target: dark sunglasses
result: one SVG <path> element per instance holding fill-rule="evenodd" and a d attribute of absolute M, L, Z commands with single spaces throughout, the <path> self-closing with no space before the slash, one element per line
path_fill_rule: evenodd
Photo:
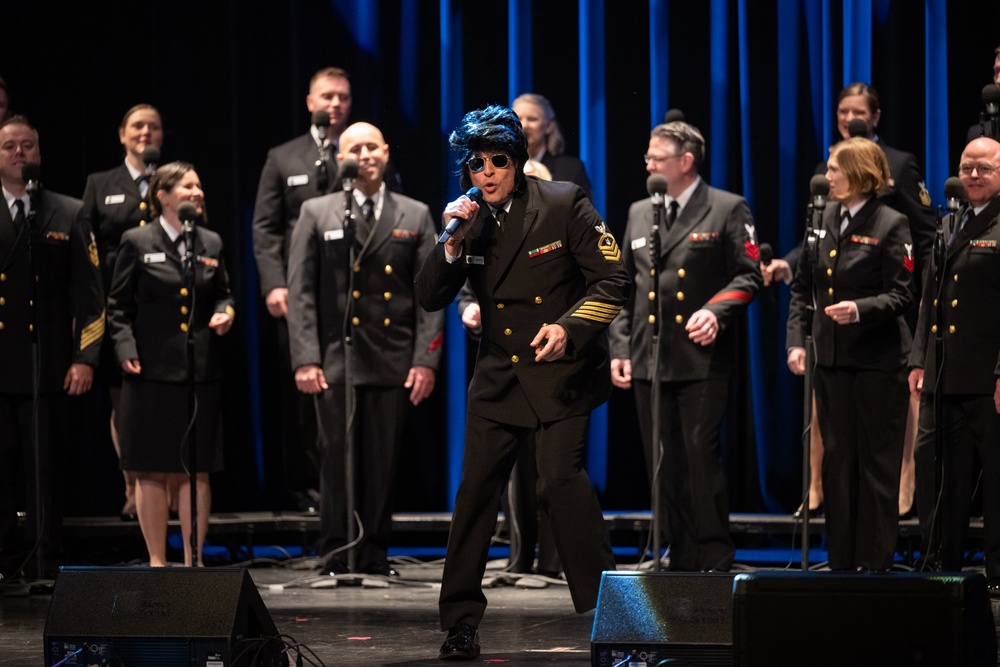
<path fill-rule="evenodd" d="M 494 168 L 501 169 L 507 168 L 511 160 L 506 154 L 496 154 L 488 158 Z M 486 158 L 482 157 L 474 157 L 469 159 L 466 163 L 472 173 L 479 173 L 485 168 Z"/>

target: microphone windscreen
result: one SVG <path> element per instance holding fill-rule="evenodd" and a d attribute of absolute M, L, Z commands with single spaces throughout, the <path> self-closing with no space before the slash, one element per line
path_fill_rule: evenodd
<path fill-rule="evenodd" d="M 144 164 L 149 165 L 153 164 L 154 165 L 159 163 L 161 159 L 161 153 L 159 148 L 155 146 L 149 145 L 142 151 L 141 158 Z"/>
<path fill-rule="evenodd" d="M 480 188 L 473 186 L 468 189 L 465 194 L 466 197 L 478 203 L 481 203 L 482 192 Z"/>
<path fill-rule="evenodd" d="M 944 195 L 946 199 L 955 199 L 964 200 L 966 197 L 965 188 L 960 178 L 952 176 L 946 179 L 944 186 Z"/>
<path fill-rule="evenodd" d="M 828 181 L 824 175 L 820 174 L 816 174 L 811 178 L 809 186 L 811 196 L 816 197 L 820 196 L 825 197 L 829 195 L 830 186 Z"/>
<path fill-rule="evenodd" d="M 679 109 L 675 108 L 671 108 L 666 112 L 665 117 L 665 123 L 669 123 L 677 121 L 681 122 L 685 121 L 685 115 L 683 111 Z"/>
<path fill-rule="evenodd" d="M 359 168 L 357 160 L 353 157 L 349 156 L 344 158 L 340 163 L 339 168 L 339 174 L 342 179 L 354 179 L 358 177 Z"/>
<path fill-rule="evenodd" d="M 988 105 L 993 104 L 1000 104 L 1000 87 L 993 83 L 990 83 L 983 87 L 981 95 L 983 103 Z"/>
<path fill-rule="evenodd" d="M 193 203 L 189 201 L 185 201 L 178 206 L 177 211 L 178 218 L 183 222 L 190 222 L 196 220 L 197 216 L 197 206 Z"/>
<path fill-rule="evenodd" d="M 647 191 L 650 196 L 657 194 L 666 194 L 668 187 L 667 179 L 661 174 L 651 174 L 647 179 Z"/>
<path fill-rule="evenodd" d="M 27 183 L 31 181 L 40 181 L 41 173 L 41 168 L 39 163 L 25 163 L 22 167 L 21 174 L 23 183 Z"/>
<path fill-rule="evenodd" d="M 847 126 L 849 137 L 862 137 L 867 138 L 869 133 L 868 124 L 863 120 L 857 118 L 850 121 Z"/>
<path fill-rule="evenodd" d="M 330 116 L 328 111 L 320 109 L 313 112 L 311 120 L 313 125 L 320 127 L 328 127 L 330 124 Z"/>
<path fill-rule="evenodd" d="M 759 243 L 759 254 L 760 262 L 765 265 L 770 264 L 773 260 L 773 249 L 770 243 Z"/>

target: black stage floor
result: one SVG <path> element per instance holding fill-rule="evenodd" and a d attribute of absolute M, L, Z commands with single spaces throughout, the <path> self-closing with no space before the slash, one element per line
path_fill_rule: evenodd
<path fill-rule="evenodd" d="M 445 634 L 438 629 L 437 602 L 442 564 L 440 558 L 449 518 L 448 514 L 396 515 L 394 523 L 398 541 L 414 545 L 394 548 L 393 564 L 402 576 L 393 579 L 370 578 L 361 586 L 314 575 L 315 557 L 282 558 L 280 552 L 294 552 L 297 547 L 282 547 L 277 554 L 268 544 L 308 544 L 315 536 L 317 518 L 310 516 L 268 513 L 214 516 L 208 541 L 225 545 L 213 563 L 246 566 L 278 631 L 314 653 L 313 665 L 439 665 L 436 655 Z M 591 665 L 590 640 L 595 612 L 575 615 L 565 582 L 534 577 L 515 580 L 502 572 L 504 560 L 492 561 L 486 579 L 489 604 L 481 629 L 483 655 L 473 664 L 498 663 L 513 665 L 558 664 L 568 666 Z M 1 587 L 0 608 L 0 665 L 24 666 L 45 664 L 44 628 L 52 596 L 14 583 Z M 66 543 L 80 545 L 81 565 L 100 566 L 137 564 L 141 547 L 138 526 L 113 519 L 67 519 Z M 789 517 L 776 515 L 732 515 L 732 526 L 738 543 L 750 540 L 787 542 L 776 557 L 767 549 L 740 548 L 736 556 L 743 569 L 800 569 L 798 546 L 790 542 L 799 529 Z M 649 512 L 606 514 L 621 568 L 635 568 L 638 547 L 648 532 Z M 918 533 L 915 520 L 902 523 L 900 545 L 908 545 Z M 818 562 L 825 555 L 816 536 L 812 556 Z M 810 531 L 819 535 L 823 523 L 817 520 Z M 241 561 L 227 556 L 251 556 Z M 420 558 L 402 555 L 410 551 Z M 821 561 L 810 565 L 821 569 Z"/>

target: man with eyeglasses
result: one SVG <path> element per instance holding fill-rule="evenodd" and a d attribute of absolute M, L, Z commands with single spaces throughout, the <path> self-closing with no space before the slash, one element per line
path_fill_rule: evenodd
<path fill-rule="evenodd" d="M 380 130 L 369 123 L 354 123 L 341 134 L 339 160 L 350 156 L 358 162 L 358 177 L 351 193 L 338 192 L 305 201 L 291 239 L 288 276 L 288 323 L 291 342 L 291 361 L 298 390 L 314 397 L 322 448 L 320 472 L 320 554 L 324 556 L 323 573 L 334 575 L 347 573 L 350 560 L 347 555 L 349 517 L 346 491 L 348 475 L 355 479 L 355 504 L 362 524 L 356 549 L 356 571 L 367 574 L 393 575 L 386 556 L 390 540 L 393 481 L 402 440 L 407 402 L 418 405 L 433 392 L 443 332 L 443 315 L 422 310 L 414 298 L 413 277 L 437 241 L 434 224 L 427 205 L 390 191 L 383 180 L 390 150 Z M 351 421 L 357 470 L 348 470 L 345 464 L 346 423 Z M 352 391 L 354 414 L 345 416 L 345 391 Z M 345 229 L 344 221 L 347 210 L 352 211 L 353 225 Z M 350 377 L 346 376 L 345 354 L 350 354 Z M 345 334 L 350 335 L 351 345 L 345 345 Z"/>
<path fill-rule="evenodd" d="M 445 207 L 444 222 L 461 221 L 448 239 L 436 247 L 417 276 L 417 295 L 422 306 L 431 311 L 448 307 L 468 278 L 481 308 L 481 340 L 468 393 L 463 477 L 455 502 L 439 604 L 441 627 L 449 633 L 439 652 L 440 659 L 475 659 L 480 651 L 478 628 L 487 604 L 481 586 L 501 492 L 520 448 L 534 434 L 539 477 L 538 502 L 548 513 L 576 611 L 582 613 L 595 607 L 602 571 L 616 568 L 599 503 L 580 460 L 592 409 L 607 399 L 610 389 L 606 329 L 625 301 L 629 283 L 616 241 L 582 189 L 575 184 L 524 178 L 523 169 L 529 155 L 519 118 L 508 107 L 493 106 L 467 113 L 449 141 L 458 156 L 461 186 L 480 188 L 481 203 L 463 195 Z"/>
<path fill-rule="evenodd" d="M 685 122 L 674 121 L 653 128 L 645 158 L 647 173 L 663 175 L 667 184 L 664 213 L 657 238 L 651 238 L 655 212 L 649 198 L 633 203 L 629 211 L 622 258 L 635 283 L 630 298 L 611 327 L 612 383 L 620 389 L 634 388 L 642 441 L 651 483 L 656 473 L 661 505 L 653 510 L 662 513 L 670 535 L 670 571 L 729 571 L 734 559 L 734 545 L 729 533 L 727 487 L 720 442 L 720 428 L 725 415 L 729 382 L 735 362 L 739 320 L 762 283 L 753 217 L 744 198 L 709 186 L 698 173 L 706 150 L 701 132 Z M 652 406 L 652 332 L 659 321 L 661 404 Z M 652 470 L 652 448 L 655 441 L 663 443 L 659 473 Z M 651 411 L 659 410 L 661 433 L 653 437 Z M 654 263 L 650 255 L 654 242 L 660 247 Z M 658 291 L 653 289 L 653 271 L 658 276 Z"/>
<path fill-rule="evenodd" d="M 985 531 L 984 546 L 986 569 L 991 594 L 1000 594 L 1000 402 L 1000 256 L 1000 142 L 981 137 L 970 142 L 962 153 L 959 171 L 969 202 L 943 230 L 947 246 L 940 287 L 934 283 L 936 264 L 933 257 L 924 292 L 932 297 L 923 299 L 910 358 L 909 388 L 913 394 L 934 393 L 943 403 L 944 460 L 940 509 L 937 516 L 941 529 L 940 562 L 944 571 L 960 571 L 965 563 L 964 545 L 969 523 L 971 500 L 979 477 L 974 461 L 981 460 Z M 936 359 L 935 335 L 942 335 L 943 359 Z M 941 305 L 941 321 L 937 321 L 937 303 Z M 917 474 L 925 474 L 922 465 Z"/>

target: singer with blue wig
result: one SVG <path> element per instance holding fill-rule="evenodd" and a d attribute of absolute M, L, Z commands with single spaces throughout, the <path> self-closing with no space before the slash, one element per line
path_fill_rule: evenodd
<path fill-rule="evenodd" d="M 480 651 L 478 628 L 487 604 L 481 586 L 501 493 L 521 446 L 535 435 L 540 507 L 547 511 L 577 613 L 595 608 L 602 572 L 616 567 L 597 497 L 581 462 L 591 411 L 609 397 L 610 379 L 606 330 L 625 302 L 630 282 L 616 241 L 582 189 L 575 184 L 543 181 L 523 174 L 528 148 L 518 116 L 508 107 L 492 106 L 467 113 L 450 137 L 463 189 L 475 188 L 446 205 L 443 218 L 447 230 L 417 276 L 417 294 L 422 307 L 435 311 L 449 306 L 468 279 L 482 310 L 482 334 L 468 395 L 463 476 L 455 502 L 439 604 L 441 628 L 449 633 L 439 652 L 440 659 L 475 659 Z"/>

